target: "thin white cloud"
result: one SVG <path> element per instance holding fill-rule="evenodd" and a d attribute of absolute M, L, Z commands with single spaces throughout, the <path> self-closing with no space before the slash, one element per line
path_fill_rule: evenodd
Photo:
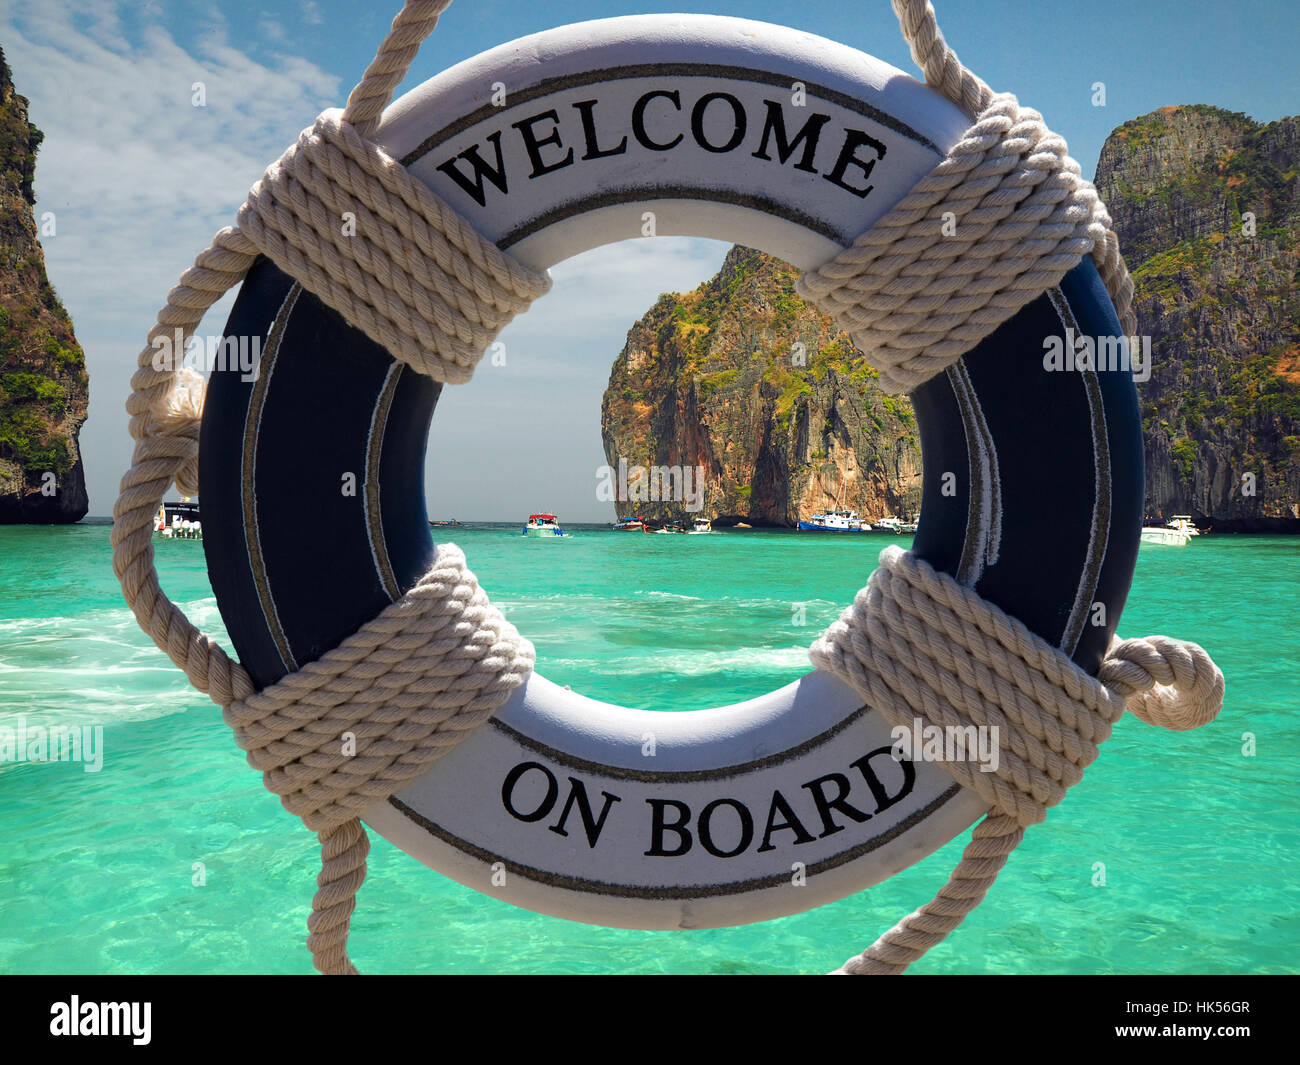
<path fill-rule="evenodd" d="M 349 87 L 307 58 L 286 54 L 255 58 L 229 42 L 221 9 L 212 5 L 190 26 L 170 24 L 171 13 L 105 0 L 0 0 L 0 38 L 20 92 L 30 99 L 32 119 L 46 134 L 36 169 L 37 212 L 55 211 L 58 236 L 44 241 L 49 275 L 70 313 L 87 356 L 91 379 L 91 415 L 81 435 L 93 514 L 108 514 L 130 455 L 123 405 L 137 354 L 169 288 L 220 227 L 229 224 L 251 185 L 324 107 L 341 105 Z M 554 290 L 503 334 L 509 361 L 463 390 L 450 390 L 437 413 L 430 445 L 481 433 L 483 403 L 504 415 L 477 468 L 463 476 L 430 462 L 429 488 L 445 501 L 450 493 L 463 517 L 513 513 L 514 501 L 542 487 L 580 513 L 595 514 L 589 468 L 600 462 L 599 405 L 611 362 L 624 343 L 628 327 L 664 292 L 690 289 L 716 270 L 726 248 L 712 242 L 657 238 L 598 249 L 553 268 Z M 518 413 L 543 411 L 550 427 L 545 441 L 520 462 Z M 231 294 L 211 310 L 200 331 L 220 332 L 234 298 Z M 310 2 L 300 8 L 305 21 L 314 23 L 321 12 Z M 206 106 L 193 106 L 196 83 L 201 83 Z M 482 474 L 505 470 L 488 489 Z M 573 475 L 582 481 L 579 495 L 566 488 Z"/>
<path fill-rule="evenodd" d="M 33 0 L 11 4 L 0 12 L 0 36 L 19 91 L 30 99 L 32 120 L 45 134 L 36 169 L 37 212 L 54 211 L 58 236 L 44 240 L 49 275 L 68 309 L 86 353 L 92 382 L 91 418 L 81 433 L 94 514 L 107 513 L 130 453 L 122 405 L 133 363 L 165 294 L 218 228 L 229 223 L 251 184 L 321 110 L 336 103 L 344 89 L 337 77 L 300 56 L 277 56 L 264 63 L 227 43 L 221 11 L 211 7 L 194 41 L 183 43 L 161 14 L 135 9 L 106 0 Z M 233 298 L 228 296 L 210 315 L 203 328 L 219 330 Z M 205 106 L 194 106 L 196 85 L 201 85 Z"/>

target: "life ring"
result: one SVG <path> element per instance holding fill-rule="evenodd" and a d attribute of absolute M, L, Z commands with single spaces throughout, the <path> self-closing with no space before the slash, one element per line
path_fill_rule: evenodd
<path fill-rule="evenodd" d="M 487 725 L 362 819 L 401 848 L 457 882 L 532 910 L 607 926 L 693 928 L 743 924 L 802 911 L 877 884 L 954 838 L 988 809 L 936 764 L 893 760 L 889 725 L 840 680 L 818 671 L 752 702 L 691 713 L 627 709 L 587 699 L 533 674 Z M 940 95 L 871 56 L 804 32 L 734 18 L 656 15 L 604 20 L 545 32 L 499 47 L 436 76 L 390 106 L 373 139 L 513 256 L 537 270 L 604 243 L 641 236 L 648 211 L 657 232 L 742 241 L 807 270 L 828 260 L 894 205 L 967 129 L 970 120 Z M 258 686 L 267 686 L 336 645 L 414 584 L 434 556 L 422 491 L 425 442 L 440 387 L 406 368 L 265 260 L 246 278 L 225 331 L 261 344 L 256 380 L 234 368 L 211 375 L 200 435 L 204 547 L 218 604 L 239 659 Z M 1045 371 L 1043 338 L 1062 335 L 1121 336 L 1118 318 L 1094 267 L 1087 259 L 952 367 L 913 393 L 926 477 L 916 554 L 970 586 L 1095 674 L 1121 615 L 1136 559 L 1144 496 L 1140 420 L 1132 374 L 1121 370 Z M 281 536 L 307 504 L 313 515 L 313 539 Z M 355 475 L 355 495 L 339 491 L 346 474 Z"/>

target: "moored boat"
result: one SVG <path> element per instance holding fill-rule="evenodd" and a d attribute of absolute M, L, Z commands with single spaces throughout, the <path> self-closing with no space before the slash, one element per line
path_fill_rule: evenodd
<path fill-rule="evenodd" d="M 450 527 L 463 527 L 463 523 L 455 519 L 436 520 L 428 519 L 428 525 L 435 528 Z"/>
<path fill-rule="evenodd" d="M 1197 536 L 1202 534 L 1193 521 L 1190 515 L 1173 515 L 1165 525 L 1166 528 L 1173 529 L 1184 533 L 1188 536 Z"/>
<path fill-rule="evenodd" d="M 1144 526 L 1141 531 L 1141 542 L 1169 546 L 1185 546 L 1190 538 L 1184 531 L 1166 526 Z"/>
<path fill-rule="evenodd" d="M 557 537 L 566 535 L 558 524 L 558 520 L 554 514 L 544 513 L 530 515 L 522 531 L 523 535 L 530 537 Z"/>
<path fill-rule="evenodd" d="M 611 531 L 632 532 L 638 532 L 647 533 L 650 531 L 641 517 L 630 519 L 619 520 L 611 524 Z"/>
<path fill-rule="evenodd" d="M 902 523 L 897 517 L 887 516 L 872 524 L 871 531 L 879 533 L 886 533 L 894 535 L 899 535 L 903 532 Z"/>
<path fill-rule="evenodd" d="M 161 504 L 154 523 L 155 531 L 165 538 L 190 539 L 202 539 L 202 529 L 198 502 L 185 501 L 179 502 L 165 502 Z"/>
<path fill-rule="evenodd" d="M 823 513 L 812 514 L 807 521 L 802 520 L 798 521 L 798 531 L 806 531 L 848 533 L 863 533 L 871 531 L 869 523 L 862 521 L 856 511 L 848 510 L 833 510 Z"/>
<path fill-rule="evenodd" d="M 694 535 L 707 534 L 712 532 L 711 520 L 703 517 L 698 517 L 694 519 L 690 533 Z"/>

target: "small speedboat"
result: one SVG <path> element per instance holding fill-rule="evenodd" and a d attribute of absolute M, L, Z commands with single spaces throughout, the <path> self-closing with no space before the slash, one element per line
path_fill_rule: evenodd
<path fill-rule="evenodd" d="M 671 520 L 662 527 L 656 530 L 656 534 L 684 534 L 688 531 L 676 520 Z"/>
<path fill-rule="evenodd" d="M 611 531 L 632 532 L 639 532 L 646 533 L 650 531 L 642 518 L 638 517 L 631 519 L 620 520 L 611 524 Z"/>
<path fill-rule="evenodd" d="M 455 519 L 437 520 L 428 519 L 428 525 L 433 528 L 454 527 L 463 527 L 463 523 Z"/>
<path fill-rule="evenodd" d="M 897 517 L 887 516 L 872 524 L 871 528 L 873 532 L 880 533 L 885 533 L 895 535 L 901 535 L 903 531 L 902 522 Z"/>
<path fill-rule="evenodd" d="M 1201 533 L 1193 521 L 1190 515 L 1175 515 L 1170 518 L 1165 527 L 1185 533 L 1188 537 L 1201 535 Z"/>
<path fill-rule="evenodd" d="M 1141 543 L 1157 544 L 1167 546 L 1184 546 L 1188 543 L 1189 535 L 1184 531 L 1166 526 L 1143 526 L 1140 536 Z"/>
<path fill-rule="evenodd" d="M 699 517 L 694 519 L 690 534 L 694 535 L 707 534 L 712 532 L 711 519 Z"/>
<path fill-rule="evenodd" d="M 555 515 L 547 513 L 531 514 L 522 531 L 524 536 L 533 537 L 558 537 L 566 535 L 559 525 Z"/>

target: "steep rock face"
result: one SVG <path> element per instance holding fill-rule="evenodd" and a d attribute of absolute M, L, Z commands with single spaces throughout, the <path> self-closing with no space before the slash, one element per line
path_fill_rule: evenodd
<path fill-rule="evenodd" d="M 43 135 L 28 121 L 27 100 L 16 93 L 7 64 L 0 50 L 0 523 L 74 523 L 86 514 L 88 502 L 77 434 L 87 415 L 88 384 L 83 351 L 75 339 L 71 321 L 49 283 L 33 211 L 35 156 Z"/>
<path fill-rule="evenodd" d="M 878 377 L 829 318 L 802 303 L 792 288 L 797 273 L 786 264 L 753 249 L 736 247 L 729 253 L 718 275 L 687 295 L 664 295 L 628 333 L 627 343 L 614 363 L 602 405 L 602 434 L 608 463 L 631 468 L 626 499 L 615 500 L 618 517 L 685 518 L 696 512 L 721 523 L 787 526 L 837 502 L 872 519 L 895 513 L 911 516 L 920 506 L 920 458 L 914 417 L 907 399 L 885 396 L 873 383 Z M 683 498 L 647 500 L 648 481 L 635 482 L 635 467 L 703 467 L 702 509 L 691 510 Z"/>
<path fill-rule="evenodd" d="M 1185 512 L 1224 529 L 1300 531 L 1300 234 L 1300 117 L 1261 126 L 1242 115 L 1202 106 L 1166 108 L 1123 124 L 1108 138 L 1099 160 L 1096 183 L 1115 220 L 1121 246 L 1136 283 L 1139 332 L 1151 336 L 1152 379 L 1139 385 L 1146 445 L 1147 508 L 1150 514 Z"/>

